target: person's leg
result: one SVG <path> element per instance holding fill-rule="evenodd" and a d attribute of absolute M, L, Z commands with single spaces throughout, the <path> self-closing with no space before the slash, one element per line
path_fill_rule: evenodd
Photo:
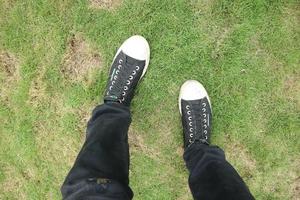
<path fill-rule="evenodd" d="M 73 200 L 80 199 L 117 200 L 127 200 L 132 199 L 133 193 L 129 186 L 129 155 L 128 136 L 127 134 L 131 119 L 129 107 L 134 94 L 134 91 L 139 81 L 145 73 L 149 63 L 150 51 L 147 41 L 142 36 L 133 36 L 124 42 L 117 52 L 112 65 L 104 97 L 104 104 L 95 108 L 87 126 L 87 131 L 86 140 L 72 168 L 66 178 L 61 188 L 63 199 Z"/>
<path fill-rule="evenodd" d="M 233 167 L 226 161 L 225 156 L 223 150 L 216 146 L 212 146 L 204 144 L 199 144 L 195 143 L 186 150 L 184 154 L 184 159 L 187 167 L 190 173 L 189 180 L 189 185 L 194 198 L 198 200 L 204 199 L 211 200 L 209 199 L 216 200 L 220 199 L 225 200 L 250 200 L 254 199 L 246 185 L 242 179 Z"/>
<path fill-rule="evenodd" d="M 198 81 L 188 81 L 182 85 L 179 98 L 179 102 L 180 112 L 182 116 L 182 120 L 184 140 L 184 147 L 185 149 L 184 158 L 187 167 L 190 173 L 189 180 L 189 185 L 194 199 L 199 200 L 205 199 L 206 200 L 250 200 L 254 199 L 246 185 L 234 168 L 226 161 L 224 151 L 218 147 L 209 145 L 210 139 L 212 120 L 211 104 L 205 88 Z"/>
<path fill-rule="evenodd" d="M 102 197 L 115 197 L 118 199 L 131 199 L 133 195 L 128 185 L 129 183 L 128 177 L 129 165 L 129 153 L 127 133 L 131 120 L 129 108 L 118 103 L 107 103 L 95 108 L 87 127 L 87 135 L 86 140 L 72 168 L 66 178 L 62 188 L 63 197 L 67 199 L 79 199 L 83 197 L 99 196 L 101 194 Z"/>

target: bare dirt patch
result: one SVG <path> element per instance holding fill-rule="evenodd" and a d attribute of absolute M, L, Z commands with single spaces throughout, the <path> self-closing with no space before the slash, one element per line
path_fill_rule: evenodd
<path fill-rule="evenodd" d="M 111 10 L 116 8 L 121 5 L 122 1 L 120 0 L 90 0 L 89 3 L 90 3 L 90 7 L 96 9 L 104 9 Z"/>
<path fill-rule="evenodd" d="M 293 200 L 299 200 L 300 198 L 300 176 L 296 178 L 292 186 L 292 194 Z"/>
<path fill-rule="evenodd" d="M 149 150 L 147 146 L 145 145 L 144 138 L 133 129 L 135 128 L 130 127 L 128 133 L 128 140 L 130 147 L 131 151 L 141 151 L 139 152 L 149 153 Z"/>
<path fill-rule="evenodd" d="M 130 127 L 128 136 L 128 141 L 130 146 L 133 150 L 137 150 L 138 149 L 142 150 L 147 148 L 144 143 L 144 139 L 134 131 L 134 129 Z"/>
<path fill-rule="evenodd" d="M 159 159 L 160 157 L 160 152 L 157 150 L 146 145 L 144 141 L 144 138 L 134 130 L 131 126 L 128 132 L 128 140 L 131 152 L 137 152 L 146 154 L 146 155 L 155 160 Z"/>
<path fill-rule="evenodd" d="M 14 88 L 19 81 L 20 79 L 20 66 L 18 58 L 13 54 L 7 51 L 4 51 L 0 50 L 0 99 L 7 103 L 8 103 L 10 98 L 11 98 L 11 94 L 14 90 Z"/>
<path fill-rule="evenodd" d="M 61 71 L 64 76 L 67 80 L 74 81 L 80 81 L 84 80 L 88 81 L 89 77 L 95 69 L 97 69 L 101 68 L 101 57 L 99 53 L 91 47 L 88 43 L 83 37 L 83 36 L 79 34 L 74 34 L 70 39 L 68 43 L 67 48 L 65 55 L 63 59 Z"/>
<path fill-rule="evenodd" d="M 5 74 L 5 76 L 9 77 L 13 77 L 19 74 L 19 62 L 15 55 L 12 54 L 12 53 L 5 51 L 1 51 L 0 49 L 0 72 Z"/>
<path fill-rule="evenodd" d="M 48 95 L 46 93 L 46 84 L 42 81 L 39 79 L 34 79 L 31 84 L 29 91 L 29 96 L 28 103 L 32 105 L 33 107 L 37 107 L 42 104 L 43 104 L 43 102 L 47 101 L 48 97 Z"/>

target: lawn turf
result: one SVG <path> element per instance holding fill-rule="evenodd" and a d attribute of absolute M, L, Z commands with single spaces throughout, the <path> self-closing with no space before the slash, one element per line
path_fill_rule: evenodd
<path fill-rule="evenodd" d="M 85 126 L 91 111 L 94 106 L 101 102 L 111 62 L 116 50 L 124 40 L 134 34 L 143 35 L 149 41 L 151 49 L 151 59 L 148 72 L 138 88 L 131 107 L 133 120 L 129 133 L 131 152 L 130 184 L 135 193 L 135 199 L 151 200 L 156 199 L 175 199 L 182 200 L 191 199 L 187 183 L 188 174 L 182 159 L 182 132 L 177 102 L 180 85 L 187 79 L 198 79 L 207 89 L 211 99 L 213 108 L 213 133 L 212 142 L 224 148 L 228 159 L 237 169 L 257 199 L 300 199 L 300 193 L 300 13 L 300 2 L 296 0 L 171 0 L 125 0 L 114 4 L 109 10 L 107 6 L 99 7 L 90 1 L 78 0 L 53 1 L 47 0 L 0 0 L 0 159 L 0 199 L 60 199 L 60 185 L 73 163 L 85 137 Z M 76 75 L 69 66 L 79 67 L 83 62 L 86 70 L 75 70 Z"/>

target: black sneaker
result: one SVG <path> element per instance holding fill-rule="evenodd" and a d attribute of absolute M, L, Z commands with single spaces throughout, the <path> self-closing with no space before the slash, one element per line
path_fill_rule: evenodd
<path fill-rule="evenodd" d="M 127 106 L 129 106 L 134 94 L 134 91 L 139 81 L 144 75 L 146 71 L 149 64 L 150 56 L 150 50 L 149 45 L 145 38 L 141 36 L 135 35 L 126 40 L 121 46 L 117 52 L 114 58 L 109 75 L 109 79 L 107 84 L 104 98 L 104 102 L 110 102 L 108 101 L 118 102 Z"/>
<path fill-rule="evenodd" d="M 211 128 L 212 120 L 212 114 L 210 101 L 207 93 L 205 89 L 198 81 L 192 80 L 187 80 L 181 87 L 179 98 L 179 109 L 182 116 L 182 121 L 184 137 L 184 148 L 188 147 L 192 144 L 197 142 L 209 145 L 210 139 Z"/>

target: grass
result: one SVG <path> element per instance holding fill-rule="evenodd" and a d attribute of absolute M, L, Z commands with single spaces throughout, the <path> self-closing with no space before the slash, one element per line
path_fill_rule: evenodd
<path fill-rule="evenodd" d="M 197 79 L 205 85 L 212 100 L 214 117 L 212 142 L 224 148 L 230 162 L 235 166 L 257 199 L 300 199 L 300 153 L 300 95 L 300 3 L 296 0 L 185 0 L 148 0 L 125 0 L 110 4 L 106 2 L 104 7 L 97 8 L 100 1 L 68 0 L 64 1 L 36 0 L 0 0 L 0 141 L 0 199 L 61 199 L 59 187 L 72 164 L 83 142 L 85 125 L 93 107 L 101 102 L 110 64 L 116 50 L 123 40 L 134 34 L 141 34 L 149 40 L 152 52 L 149 70 L 138 88 L 132 107 L 133 121 L 129 132 L 131 151 L 131 167 L 130 174 L 131 186 L 135 192 L 135 199 L 173 199 L 182 200 L 191 199 L 187 183 L 188 174 L 182 159 L 182 141 L 180 120 L 177 104 L 177 98 L 180 86 L 186 79 Z M 85 68 L 79 68 L 82 62 Z M 116 6 L 108 9 L 110 5 Z"/>

